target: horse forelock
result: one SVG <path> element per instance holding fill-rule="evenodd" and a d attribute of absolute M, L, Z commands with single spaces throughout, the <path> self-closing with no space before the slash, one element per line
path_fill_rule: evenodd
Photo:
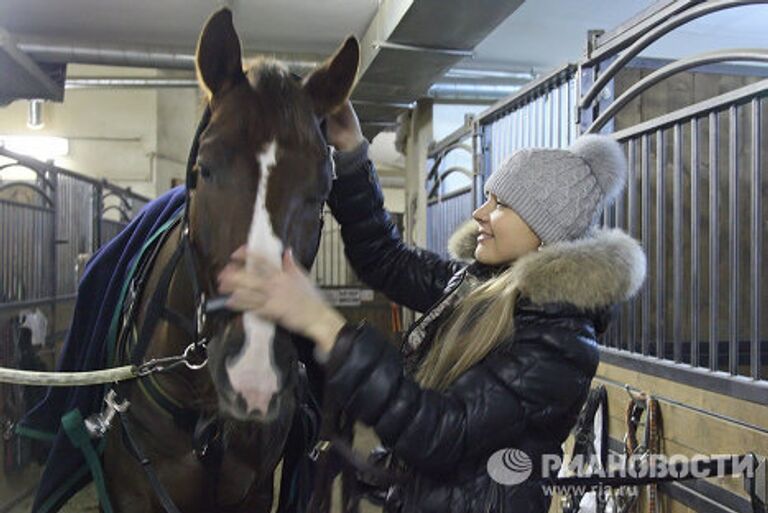
<path fill-rule="evenodd" d="M 323 142 L 318 139 L 318 133 L 314 126 L 316 123 L 310 102 L 301 91 L 301 83 L 294 79 L 289 70 L 281 63 L 275 60 L 262 58 L 255 61 L 248 70 L 246 75 L 249 86 L 262 99 L 260 103 L 263 110 L 264 118 L 257 121 L 270 124 L 271 138 L 298 138 L 298 143 L 302 148 L 317 146 Z"/>

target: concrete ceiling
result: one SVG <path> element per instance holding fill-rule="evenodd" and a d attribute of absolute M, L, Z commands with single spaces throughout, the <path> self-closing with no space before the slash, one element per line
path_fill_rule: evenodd
<path fill-rule="evenodd" d="M 11 33 L 77 41 L 168 46 L 191 53 L 203 22 L 218 6 L 229 5 L 235 10 L 235 22 L 247 50 L 329 54 L 347 34 L 363 35 L 379 6 L 379 0 L 186 0 L 0 0 L 0 26 Z M 530 69 L 545 72 L 565 62 L 577 60 L 584 52 L 587 29 L 613 29 L 634 15 L 664 1 L 652 0 L 528 0 L 476 47 L 474 58 L 466 62 L 467 66 Z M 738 7 L 691 23 L 655 44 L 645 52 L 645 56 L 670 58 L 726 46 L 765 46 L 765 27 L 768 22 L 768 5 Z"/>
<path fill-rule="evenodd" d="M 234 20 L 245 48 L 296 52 L 329 53 L 349 34 L 361 36 L 377 10 L 379 0 L 247 0 L 226 2 L 211 0 L 0 0 L 0 25 L 11 33 L 86 41 L 167 46 L 192 51 L 204 22 L 214 10 L 223 5 L 229 5 L 235 13 Z"/>
<path fill-rule="evenodd" d="M 193 50 L 201 27 L 207 17 L 221 5 L 230 6 L 247 57 L 256 53 L 276 53 L 300 63 L 315 62 L 332 52 L 348 34 L 359 36 L 362 47 L 360 79 L 353 94 L 366 134 L 371 137 L 384 128 L 394 126 L 398 114 L 420 97 L 426 96 L 431 86 L 522 4 L 523 0 L 474 0 L 469 11 L 465 0 L 278 0 L 216 2 L 211 0 L 65 0 L 1 0 L 0 5 L 0 27 L 10 35 L 0 38 L 0 44 L 7 66 L 1 70 L 7 75 L 17 75 L 25 63 L 16 58 L 21 50 L 37 62 L 54 64 L 77 63 L 169 67 L 191 70 Z M 16 86 L 7 91 L 0 90 L 3 101 L 40 96 L 16 94 Z M 42 87 L 35 82 L 29 89 L 38 92 Z M 59 99 L 53 95 L 46 95 L 46 99 Z"/>
<path fill-rule="evenodd" d="M 531 71 L 542 74 L 566 62 L 576 62 L 584 53 L 588 29 L 612 30 L 637 14 L 672 0 L 528 0 L 518 7 L 519 0 L 385 0 L 159 0 L 0 0 L 0 28 L 14 35 L 85 44 L 120 46 L 150 46 L 192 54 L 203 21 L 216 9 L 225 4 L 235 11 L 235 22 L 247 53 L 258 51 L 317 57 L 328 55 L 348 33 L 363 38 L 365 74 L 355 94 L 365 106 L 360 107 L 372 126 L 393 122 L 395 114 L 442 76 L 443 72 L 451 66 L 497 70 Z M 735 8 L 688 24 L 647 49 L 642 56 L 670 58 L 729 47 L 765 47 L 764 28 L 768 22 L 768 5 Z M 380 40 L 420 47 L 474 49 L 474 58 L 462 60 L 440 52 L 411 52 L 400 49 L 370 49 Z M 19 62 L 19 56 L 0 43 L 0 58 Z M 456 35 L 472 25 L 468 19 L 485 28 L 463 38 Z M 384 5 L 391 11 L 408 10 L 407 14 L 382 13 Z M 379 17 L 387 30 L 377 30 Z M 496 6 L 508 4 L 506 11 Z"/>
<path fill-rule="evenodd" d="M 567 62 L 575 62 L 583 56 L 586 49 L 586 31 L 593 29 L 613 30 L 634 16 L 658 4 L 666 4 L 670 0 L 528 0 L 511 16 L 497 27 L 475 50 L 475 58 L 468 65 L 490 68 L 534 69 L 539 73 L 544 73 Z M 651 45 L 641 56 L 672 59 L 725 48 L 765 47 L 767 40 L 765 35 L 768 24 L 768 5 L 741 6 L 716 13 L 683 26 Z"/>

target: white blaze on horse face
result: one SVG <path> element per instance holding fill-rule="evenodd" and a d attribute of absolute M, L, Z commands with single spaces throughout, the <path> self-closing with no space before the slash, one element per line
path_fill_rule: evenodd
<path fill-rule="evenodd" d="M 249 412 L 258 409 L 263 415 L 267 414 L 269 403 L 279 386 L 279 378 L 273 355 L 273 345 L 276 328 L 274 324 L 263 320 L 251 312 L 246 312 L 243 316 L 245 335 L 245 341 L 240 353 L 227 361 L 227 372 L 234 391 L 241 394 L 245 400 Z M 266 258 L 277 267 L 281 266 L 283 245 L 274 232 L 265 203 L 266 199 L 269 174 L 276 162 L 277 144 L 273 141 L 268 144 L 266 150 L 258 156 L 261 172 L 247 243 L 249 253 L 256 253 Z M 246 270 L 253 271 L 253 261 L 250 257 L 246 261 Z"/>

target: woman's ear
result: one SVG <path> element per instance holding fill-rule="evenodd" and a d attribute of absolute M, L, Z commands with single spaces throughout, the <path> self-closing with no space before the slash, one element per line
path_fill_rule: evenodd
<path fill-rule="evenodd" d="M 355 36 L 349 36 L 331 58 L 326 61 L 317 69 L 304 79 L 303 88 L 311 99 L 316 115 L 322 117 L 333 111 L 344 103 L 349 96 L 355 83 L 360 61 L 360 46 Z"/>
<path fill-rule="evenodd" d="M 224 7 L 212 15 L 206 23 L 201 34 L 196 51 L 196 68 L 199 80 L 208 93 L 208 97 L 218 94 L 244 78 L 240 42 L 232 21 L 232 12 Z"/>

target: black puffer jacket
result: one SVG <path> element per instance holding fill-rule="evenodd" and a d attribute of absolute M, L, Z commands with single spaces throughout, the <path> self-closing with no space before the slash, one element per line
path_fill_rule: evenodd
<path fill-rule="evenodd" d="M 605 326 L 605 315 L 612 305 L 633 296 L 645 277 L 645 258 L 636 242 L 618 230 L 596 233 L 593 238 L 553 245 L 513 263 L 521 297 L 516 305 L 514 336 L 498 345 L 486 358 L 464 373 L 444 393 L 422 388 L 404 371 L 402 355 L 376 330 L 368 326 L 342 331 L 325 365 L 331 392 L 350 415 L 373 427 L 382 441 L 413 477 L 390 493 L 386 510 L 408 513 L 546 512 L 550 501 L 534 478 L 541 475 L 542 454 L 562 455 L 561 447 L 585 400 L 599 360 L 596 337 Z M 383 199 L 373 165 L 361 152 L 336 179 L 329 204 L 341 226 L 347 257 L 362 280 L 400 304 L 423 312 L 446 297 L 469 272 L 482 279 L 497 279 L 494 268 L 455 260 L 444 260 L 433 253 L 405 246 L 383 205 Z M 524 451 L 533 465 L 531 478 L 515 487 L 499 484 L 488 475 L 488 459 L 496 450 L 514 448 Z"/>

